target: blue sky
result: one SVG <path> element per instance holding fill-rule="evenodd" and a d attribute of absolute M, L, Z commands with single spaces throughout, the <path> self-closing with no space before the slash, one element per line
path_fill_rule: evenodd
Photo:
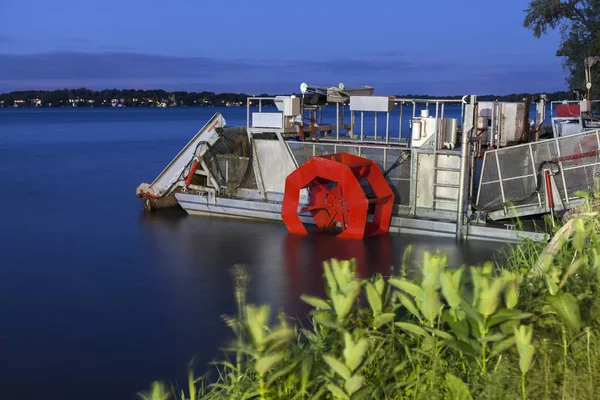
<path fill-rule="evenodd" d="M 522 26 L 527 0 L 484 1 L 480 0 L 380 1 L 347 1 L 203 0 L 154 1 L 120 0 L 0 0 L 0 91 L 73 87 L 106 88 L 131 88 L 197 91 L 202 90 L 256 93 L 297 92 L 301 82 L 335 86 L 339 82 L 374 86 L 378 94 L 498 94 L 563 90 L 566 86 L 560 58 L 555 56 L 560 37 L 555 31 L 537 40 Z"/>

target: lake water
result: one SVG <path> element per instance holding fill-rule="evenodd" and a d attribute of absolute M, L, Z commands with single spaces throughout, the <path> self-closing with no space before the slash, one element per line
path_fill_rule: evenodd
<path fill-rule="evenodd" d="M 458 245 L 453 241 L 414 236 L 390 235 L 359 241 L 347 241 L 325 236 L 296 237 L 288 235 L 284 225 L 188 216 L 179 209 L 146 214 L 134 193 L 140 181 L 150 182 L 215 111 L 222 111 L 229 125 L 245 125 L 245 108 L 182 108 L 170 109 L 0 109 L 0 316 L 0 395 L 3 400 L 44 399 L 131 399 L 154 379 L 184 382 L 187 362 L 195 356 L 198 372 L 204 371 L 208 362 L 220 356 L 218 347 L 229 334 L 219 315 L 235 312 L 229 269 L 236 263 L 246 264 L 251 278 L 249 298 L 254 302 L 268 302 L 275 308 L 298 314 L 307 311 L 297 298 L 301 293 L 322 294 L 322 262 L 333 257 L 358 259 L 360 274 L 389 273 L 391 266 L 399 266 L 405 247 L 412 243 L 414 263 L 420 263 L 424 251 L 447 251 L 452 266 L 489 260 L 498 252 L 498 245 L 479 241 Z"/>

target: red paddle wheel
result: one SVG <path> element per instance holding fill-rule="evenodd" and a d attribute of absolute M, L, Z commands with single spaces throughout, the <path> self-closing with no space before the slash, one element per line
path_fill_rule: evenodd
<path fill-rule="evenodd" d="M 299 213 L 310 212 L 318 228 L 325 229 L 337 227 L 342 228 L 339 237 L 361 238 L 387 232 L 389 228 L 394 200 L 394 195 L 384 176 L 374 161 L 345 153 L 339 153 L 330 155 L 312 157 L 287 177 L 282 210 L 282 219 L 291 233 L 307 234 L 307 231 L 300 219 Z M 309 205 L 299 210 L 300 190 L 307 187 L 309 194 Z M 371 210 L 373 217 L 370 223 L 366 221 Z"/>

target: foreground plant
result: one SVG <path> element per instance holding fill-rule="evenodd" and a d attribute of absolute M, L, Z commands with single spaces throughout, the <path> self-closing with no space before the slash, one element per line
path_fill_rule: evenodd
<path fill-rule="evenodd" d="M 180 400 L 210 399 L 340 399 L 387 398 L 394 399 L 551 398 L 598 399 L 600 351 L 600 238 L 597 221 L 574 220 L 573 232 L 549 258 L 538 261 L 543 250 L 529 242 L 519 244 L 502 263 L 468 267 L 450 268 L 447 257 L 441 254 L 425 254 L 422 265 L 412 271 L 405 256 L 399 276 L 386 277 L 377 275 L 367 280 L 357 278 L 355 260 L 324 262 L 325 298 L 303 295 L 302 299 L 311 306 L 311 327 L 291 327 L 285 315 L 278 315 L 278 322 L 273 323 L 269 305 L 255 306 L 245 304 L 246 275 L 242 271 L 235 275 L 238 313 L 225 319 L 235 335 L 230 351 L 236 362 L 218 362 L 216 379 L 206 386 L 204 377 L 196 378 L 190 369 L 187 391 L 172 389 L 172 398 Z M 143 399 L 171 400 L 163 385 L 156 383 Z"/>

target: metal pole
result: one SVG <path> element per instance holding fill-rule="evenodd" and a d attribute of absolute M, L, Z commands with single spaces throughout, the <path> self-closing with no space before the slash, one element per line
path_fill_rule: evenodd
<path fill-rule="evenodd" d="M 403 116 L 403 108 L 404 102 L 401 101 L 400 104 L 399 126 L 399 139 L 398 137 L 399 142 L 401 141 L 402 137 Z M 410 141 L 410 134 L 409 136 L 409 141 Z M 409 146 L 410 146 L 410 142 L 409 142 Z"/>
<path fill-rule="evenodd" d="M 496 102 L 492 102 L 491 117 L 491 128 L 490 126 L 491 131 L 489 140 L 492 146 L 495 147 L 494 144 L 495 128 L 494 123 L 495 125 L 495 118 L 496 106 Z"/>
<path fill-rule="evenodd" d="M 352 138 L 354 137 L 356 120 L 355 116 L 355 112 L 353 111 L 351 111 L 351 122 L 350 131 L 350 135 Z"/>
<path fill-rule="evenodd" d="M 362 144 L 364 137 L 364 111 L 361 111 L 361 124 L 360 137 L 360 141 Z"/>
<path fill-rule="evenodd" d="M 386 130 L 385 143 L 388 144 L 389 142 L 389 128 L 390 118 L 390 114 L 388 111 L 386 114 Z"/>
<path fill-rule="evenodd" d="M 388 149 L 387 147 L 383 149 L 383 170 L 386 171 L 387 169 L 387 153 Z"/>
<path fill-rule="evenodd" d="M 374 137 L 375 141 L 377 139 L 378 123 L 378 113 L 379 112 L 375 111 L 374 118 L 375 119 L 374 124 Z"/>
<path fill-rule="evenodd" d="M 336 103 L 336 140 L 339 141 L 339 103 Z"/>
<path fill-rule="evenodd" d="M 250 107 L 251 101 L 248 97 L 247 102 L 247 131 L 249 131 L 250 125 Z"/>
<path fill-rule="evenodd" d="M 476 102 L 476 96 L 472 95 L 471 98 L 471 102 L 466 114 L 470 117 L 465 119 L 465 125 L 463 128 L 461 142 L 461 159 L 458 200 L 457 221 L 457 229 L 456 236 L 457 240 L 461 240 L 467 236 L 467 233 L 465 227 L 465 214 L 467 207 L 468 197 L 465 192 L 467 189 L 467 171 L 469 167 L 469 136 L 475 126 L 474 117 L 477 111 Z"/>
<path fill-rule="evenodd" d="M 502 105 L 500 102 L 498 105 L 498 113 L 497 122 L 498 126 L 497 141 L 497 147 L 500 148 L 502 143 L 502 134 L 503 126 L 502 109 Z"/>
<path fill-rule="evenodd" d="M 439 111 L 439 102 L 436 101 L 435 118 L 435 125 L 436 129 L 435 134 L 436 135 L 435 140 L 434 154 L 440 147 L 441 149 L 440 142 L 440 131 L 439 127 L 440 127 L 438 115 Z M 443 146 L 443 139 L 442 141 L 441 140 Z"/>
<path fill-rule="evenodd" d="M 259 99 L 259 113 L 262 112 L 262 99 Z"/>
<path fill-rule="evenodd" d="M 531 143 L 530 142 L 528 147 L 529 149 L 530 157 L 532 164 L 531 163 L 532 169 L 532 173 L 534 178 L 534 182 L 537 188 L 538 182 L 537 177 L 537 173 L 535 165 L 535 161 L 533 153 L 533 151 Z M 537 194 L 539 207 L 542 207 L 541 196 L 538 190 Z"/>

